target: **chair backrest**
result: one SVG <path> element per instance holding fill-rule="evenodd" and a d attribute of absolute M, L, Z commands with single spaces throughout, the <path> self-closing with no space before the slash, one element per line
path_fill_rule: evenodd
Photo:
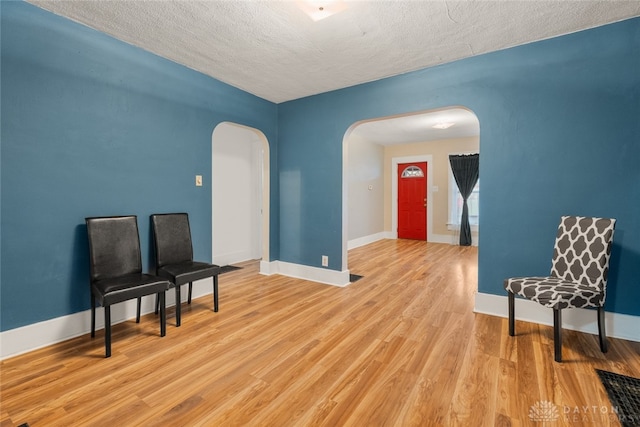
<path fill-rule="evenodd" d="M 193 250 L 189 223 L 188 214 L 184 213 L 170 213 L 168 214 L 157 214 L 151 215 L 151 219 L 154 236 L 156 267 L 193 260 Z"/>
<path fill-rule="evenodd" d="M 562 216 L 556 237 L 552 264 L 551 275 L 567 281 L 579 283 L 596 289 L 601 292 L 605 292 L 608 273 L 612 242 L 616 219 L 586 217 Z"/>
<path fill-rule="evenodd" d="M 92 281 L 121 276 L 134 273 L 141 273 L 142 269 L 139 236 L 136 216 L 119 216 L 117 217 L 97 217 L 85 219 L 87 227 L 90 257 L 90 272 Z"/>

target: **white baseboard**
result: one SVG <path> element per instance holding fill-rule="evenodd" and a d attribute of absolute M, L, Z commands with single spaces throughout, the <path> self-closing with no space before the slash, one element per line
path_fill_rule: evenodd
<path fill-rule="evenodd" d="M 266 262 L 262 261 L 260 265 L 260 273 L 266 275 L 279 274 L 290 277 L 306 280 L 342 287 L 349 285 L 349 281 L 350 275 L 349 270 L 339 271 L 302 265 L 278 261 Z"/>
<path fill-rule="evenodd" d="M 640 342 L 640 316 L 635 316 L 610 312 L 605 312 L 605 322 L 607 336 Z M 562 328 L 593 334 L 598 334 L 597 319 L 597 314 L 595 310 L 575 308 L 562 311 Z M 553 314 L 552 310 L 532 301 L 516 297 L 515 304 L 515 319 L 552 326 L 553 322 Z M 508 299 L 506 295 L 502 296 L 482 293 L 476 293 L 474 312 L 492 315 L 504 318 L 508 317 Z"/>
<path fill-rule="evenodd" d="M 81 312 L 5 331 L 0 333 L 0 360 L 15 356 L 86 334 L 90 333 L 90 310 Z M 278 274 L 343 287 L 349 284 L 349 271 L 336 271 L 275 261 L 271 262 L 261 261 L 260 272 L 265 275 Z M 640 316 L 605 312 L 607 336 L 640 342 Z M 597 334 L 597 318 L 594 310 L 578 309 L 572 309 L 563 311 L 563 328 Z M 552 326 L 553 322 L 551 310 L 527 300 L 516 298 L 516 319 L 538 323 Z M 476 294 L 474 312 L 507 318 L 507 297 L 482 293 Z M 112 309 L 112 325 L 135 318 L 137 303 L 133 300 L 114 305 Z M 193 287 L 193 299 L 212 294 L 212 278 L 194 282 Z M 143 315 L 154 311 L 154 296 L 143 297 L 141 311 Z M 105 326 L 103 309 L 99 306 L 96 313 L 96 329 L 101 329 Z M 175 305 L 175 293 L 171 290 L 167 294 L 167 307 Z M 184 287 L 182 297 L 184 302 L 188 294 Z"/>
<path fill-rule="evenodd" d="M 433 233 L 429 235 L 428 242 L 439 243 L 443 243 L 453 245 L 459 245 L 459 235 L 455 234 L 445 234 L 445 235 Z M 472 234 L 472 246 L 478 246 L 478 234 Z"/>
<path fill-rule="evenodd" d="M 454 245 L 459 245 L 459 237 L 454 234 L 444 234 L 429 233 L 428 236 L 427 241 L 431 243 L 440 243 Z M 398 239 L 397 232 L 384 232 L 384 238 L 389 239 Z M 472 246 L 478 246 L 478 235 L 472 235 Z M 348 248 L 351 249 L 351 247 Z"/>
<path fill-rule="evenodd" d="M 0 337 L 0 360 L 19 355 L 82 335 L 89 334 L 91 325 L 91 309 L 1 332 Z M 131 300 L 111 306 L 112 325 L 136 318 L 136 300 Z M 213 293 L 213 279 L 207 278 L 193 283 L 192 297 L 196 298 Z M 155 308 L 155 296 L 147 296 L 142 298 L 141 315 L 152 313 Z M 96 330 L 104 329 L 104 310 L 101 306 L 96 309 Z M 175 306 L 175 291 L 171 290 L 166 293 L 166 307 Z M 187 298 L 187 288 L 183 286 L 181 296 L 184 302 Z M 168 328 L 167 333 L 172 333 L 171 328 Z M 213 299 L 210 304 L 213 306 Z"/>
<path fill-rule="evenodd" d="M 279 261 L 270 261 L 272 262 L 261 260 L 260 263 L 260 269 L 259 273 L 263 275 L 267 275 L 276 274 L 277 272 L 277 262 Z"/>
<path fill-rule="evenodd" d="M 385 231 L 354 239 L 348 241 L 347 245 L 349 250 L 369 244 L 383 239 L 392 238 L 390 232 L 383 232 Z"/>
<path fill-rule="evenodd" d="M 431 233 L 428 237 L 428 242 L 435 243 L 440 243 L 454 245 L 458 243 L 455 240 L 456 236 L 452 235 L 446 235 Z"/>
<path fill-rule="evenodd" d="M 219 254 L 213 257 L 213 264 L 221 266 L 232 265 L 237 263 L 260 258 L 260 256 L 256 256 L 248 251 L 234 252 L 236 253 Z"/>

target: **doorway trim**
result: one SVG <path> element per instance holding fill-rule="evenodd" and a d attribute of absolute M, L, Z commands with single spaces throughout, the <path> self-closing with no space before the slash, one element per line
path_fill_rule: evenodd
<path fill-rule="evenodd" d="M 433 172 L 433 155 L 417 155 L 415 156 L 392 157 L 391 162 L 391 209 L 391 234 L 393 239 L 398 239 L 398 233 L 398 168 L 399 164 L 423 162 L 427 162 L 427 242 L 431 241 L 432 230 L 433 200 L 432 192 Z"/>

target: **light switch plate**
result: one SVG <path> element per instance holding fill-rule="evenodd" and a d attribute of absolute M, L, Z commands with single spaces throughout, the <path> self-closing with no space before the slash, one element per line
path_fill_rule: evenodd
<path fill-rule="evenodd" d="M 195 178 L 195 185 L 198 186 L 202 186 L 202 175 L 196 175 Z"/>

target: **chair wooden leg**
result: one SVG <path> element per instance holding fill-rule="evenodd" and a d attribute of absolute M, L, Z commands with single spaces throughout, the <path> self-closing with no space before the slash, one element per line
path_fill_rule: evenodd
<path fill-rule="evenodd" d="M 603 305 L 598 308 L 598 320 L 599 338 L 601 351 L 605 354 L 608 350 L 607 340 L 606 336 L 605 317 L 605 311 Z"/>
<path fill-rule="evenodd" d="M 166 292 L 162 292 L 158 294 L 158 296 L 160 307 L 160 321 L 161 337 L 164 337 L 166 334 L 166 300 L 165 296 Z"/>
<path fill-rule="evenodd" d="M 213 276 L 213 288 L 214 308 L 214 312 L 218 312 L 219 308 L 218 295 L 218 275 L 214 275 L 216 276 Z"/>
<path fill-rule="evenodd" d="M 96 307 L 96 303 L 94 295 L 92 293 L 91 298 L 91 338 L 95 337 L 95 323 Z"/>
<path fill-rule="evenodd" d="M 561 309 L 553 309 L 554 315 L 554 358 L 556 362 L 562 362 L 562 320 Z"/>
<path fill-rule="evenodd" d="M 192 298 L 192 282 L 189 282 L 188 293 L 188 304 L 191 304 Z"/>
<path fill-rule="evenodd" d="M 178 328 L 181 324 L 181 295 L 180 291 L 181 285 L 176 284 L 175 289 L 175 293 L 176 301 L 175 305 L 176 309 L 176 325 Z"/>
<path fill-rule="evenodd" d="M 110 306 L 108 305 L 104 307 L 105 327 L 105 350 L 106 354 L 105 357 L 107 358 L 111 356 L 111 319 Z"/>
<path fill-rule="evenodd" d="M 141 297 L 138 297 L 137 300 L 137 310 L 136 319 L 136 323 L 140 323 L 141 305 Z"/>
<path fill-rule="evenodd" d="M 509 335 L 511 336 L 515 336 L 515 306 L 515 296 L 513 292 L 508 291 L 508 305 L 509 327 Z"/>

